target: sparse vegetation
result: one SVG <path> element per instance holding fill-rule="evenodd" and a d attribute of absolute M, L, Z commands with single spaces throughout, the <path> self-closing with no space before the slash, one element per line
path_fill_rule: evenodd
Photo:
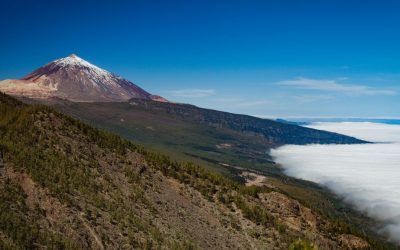
<path fill-rule="evenodd" d="M 289 250 L 317 250 L 317 248 L 310 243 L 306 241 L 299 239 L 295 241 L 289 246 Z"/>

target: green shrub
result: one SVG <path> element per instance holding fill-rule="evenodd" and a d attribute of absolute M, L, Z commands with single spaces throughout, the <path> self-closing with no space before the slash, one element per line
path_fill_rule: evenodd
<path fill-rule="evenodd" d="M 317 250 L 317 248 L 307 241 L 306 241 L 299 239 L 290 244 L 290 245 L 288 249 L 291 250 Z"/>

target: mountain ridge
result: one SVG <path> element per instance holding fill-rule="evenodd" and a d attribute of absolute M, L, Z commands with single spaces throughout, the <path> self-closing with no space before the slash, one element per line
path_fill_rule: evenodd
<path fill-rule="evenodd" d="M 312 143 L 327 144 L 336 143 L 341 144 L 370 143 L 353 137 L 332 132 L 325 131 L 299 126 L 295 124 L 284 123 L 276 120 L 259 118 L 250 115 L 240 114 L 198 107 L 190 104 L 166 103 L 161 103 L 145 100 L 132 99 L 127 102 L 132 106 L 140 105 L 154 112 L 160 112 L 161 110 L 173 116 L 199 123 L 211 125 L 215 127 L 225 126 L 234 130 L 246 133 L 253 133 L 263 135 L 266 139 L 271 141 L 273 145 L 277 146 L 285 144 L 308 144 Z M 287 131 L 291 133 L 287 139 L 277 140 L 277 137 L 282 137 Z M 308 132 L 307 137 L 304 136 L 304 132 Z"/>

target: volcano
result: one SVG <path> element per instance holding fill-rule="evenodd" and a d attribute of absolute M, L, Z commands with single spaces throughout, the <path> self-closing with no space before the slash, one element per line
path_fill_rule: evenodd
<path fill-rule="evenodd" d="M 19 80 L 5 80 L 0 83 L 0 91 L 16 96 L 22 96 L 37 99 L 42 99 L 56 97 L 76 102 L 122 102 L 134 98 L 167 102 L 167 100 L 161 96 L 153 95 L 136 85 L 130 81 L 92 64 L 72 53 L 70 56 L 53 61 L 41 67 Z"/>

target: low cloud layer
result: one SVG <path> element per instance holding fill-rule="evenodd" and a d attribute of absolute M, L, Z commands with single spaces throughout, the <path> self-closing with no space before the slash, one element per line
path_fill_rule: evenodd
<path fill-rule="evenodd" d="M 316 122 L 306 127 L 308 127 L 316 129 L 330 131 L 352 136 L 365 140 L 373 142 L 400 142 L 400 126 L 388 124 L 367 122 Z"/>
<path fill-rule="evenodd" d="M 271 152 L 276 161 L 282 164 L 287 174 L 299 178 L 315 182 L 328 187 L 334 192 L 342 196 L 347 201 L 353 204 L 360 210 L 365 212 L 370 216 L 383 222 L 385 226 L 379 230 L 388 234 L 390 238 L 400 244 L 400 126 L 371 123 L 320 123 L 310 126 L 315 128 L 338 132 L 372 141 L 383 141 L 392 143 L 384 143 L 357 145 L 309 145 L 303 146 L 291 145 L 283 146 Z"/>

